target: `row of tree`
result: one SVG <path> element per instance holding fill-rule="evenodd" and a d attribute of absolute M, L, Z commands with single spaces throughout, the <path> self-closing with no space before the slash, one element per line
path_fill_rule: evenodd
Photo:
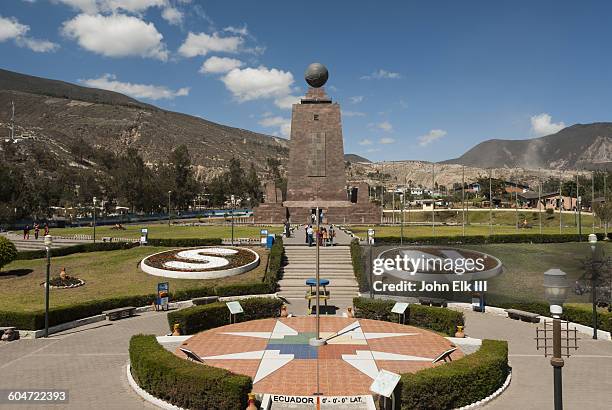
<path fill-rule="evenodd" d="M 89 213 L 95 196 L 98 200 L 98 206 L 104 206 L 106 212 L 113 212 L 116 206 L 126 207 L 133 212 L 167 212 L 169 191 L 172 211 L 188 209 L 196 201 L 202 205 L 227 206 L 232 194 L 238 204 L 254 206 L 262 199 L 261 184 L 253 163 L 246 172 L 238 159 L 232 159 L 226 172 L 207 182 L 196 178 L 188 148 L 182 145 L 173 150 L 163 162 L 148 165 L 136 149 L 130 148 L 118 154 L 105 149 L 91 147 L 82 139 L 69 146 L 74 161 L 71 165 L 38 144 L 19 146 L 3 143 L 0 155 L 0 222 L 7 223 L 24 219 L 43 219 L 51 216 L 54 207 L 70 209 L 76 214 Z"/>

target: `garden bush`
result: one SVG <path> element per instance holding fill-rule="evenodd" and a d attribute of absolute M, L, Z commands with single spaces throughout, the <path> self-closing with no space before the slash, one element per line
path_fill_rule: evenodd
<path fill-rule="evenodd" d="M 405 314 L 406 324 L 428 329 L 446 334 L 450 336 L 454 336 L 458 325 L 464 325 L 464 318 L 463 313 L 440 307 L 433 307 L 416 304 L 410 304 Z M 397 322 L 398 318 L 397 314 L 390 312 L 395 302 L 391 300 L 360 298 L 353 298 L 353 303 L 357 317 L 386 321 Z"/>
<path fill-rule="evenodd" d="M 50 251 L 53 257 L 70 255 L 77 253 L 82 253 L 128 249 L 135 247 L 139 245 L 137 242 L 99 242 L 95 243 L 87 243 L 61 248 L 54 248 Z M 26 251 L 18 252 L 16 260 L 26 260 L 37 259 L 46 257 L 46 250 L 34 250 L 32 251 Z"/>
<path fill-rule="evenodd" d="M 162 239 L 148 239 L 147 243 L 149 246 L 172 247 L 185 247 L 208 246 L 222 245 L 222 238 L 182 238 L 184 239 L 176 238 L 164 238 Z"/>
<path fill-rule="evenodd" d="M 268 286 L 271 293 L 275 292 L 277 290 L 278 282 L 282 277 L 282 268 L 284 261 L 284 247 L 282 237 L 277 236 L 271 249 L 269 254 L 268 261 L 264 277 L 264 281 Z"/>
<path fill-rule="evenodd" d="M 400 393 L 401 408 L 413 410 L 448 409 L 461 407 L 481 400 L 489 396 L 502 386 L 506 379 L 509 371 L 508 360 L 508 347 L 506 341 L 488 340 L 483 340 L 480 349 L 474 353 L 449 363 L 414 373 L 403 374 L 397 389 Z"/>
<path fill-rule="evenodd" d="M 354 274 L 359 285 L 359 289 L 361 292 L 365 292 L 369 291 L 369 284 L 366 272 L 364 268 L 363 255 L 362 248 L 357 239 L 353 239 L 350 244 L 350 248 L 352 263 Z"/>
<path fill-rule="evenodd" d="M 15 260 L 18 254 L 17 250 L 15 246 L 11 241 L 4 237 L 0 235 L 0 270 L 6 265 Z"/>
<path fill-rule="evenodd" d="M 486 236 L 482 235 L 454 236 L 426 236 L 415 238 L 404 238 L 402 242 L 406 245 L 450 245 L 473 244 L 513 243 L 557 243 L 572 242 L 587 241 L 588 235 L 568 234 L 549 234 L 529 233 L 527 234 L 510 234 Z M 386 244 L 400 244 L 400 236 L 381 236 L 376 238 L 377 245 Z M 598 240 L 603 240 L 604 234 L 598 233 Z M 612 233 L 607 235 L 612 239 Z"/>
<path fill-rule="evenodd" d="M 154 335 L 135 335 L 130 339 L 129 351 L 132 376 L 141 388 L 156 397 L 180 407 L 195 410 L 231 410 L 247 408 L 248 395 L 252 388 L 252 381 L 249 377 L 232 373 L 226 370 L 188 361 L 175 355 L 159 344 Z"/>
<path fill-rule="evenodd" d="M 229 324 L 229 311 L 225 303 L 221 302 L 195 306 L 175 311 L 168 312 L 168 324 L 172 331 L 174 324 L 178 323 L 182 334 L 193 334 L 205 330 Z M 245 321 L 279 316 L 282 301 L 275 298 L 249 298 L 240 300 L 244 313 L 236 315 L 237 321 Z"/>

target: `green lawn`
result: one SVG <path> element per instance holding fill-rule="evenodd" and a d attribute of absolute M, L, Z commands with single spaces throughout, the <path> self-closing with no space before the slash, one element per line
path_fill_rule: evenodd
<path fill-rule="evenodd" d="M 157 282 L 169 281 L 171 291 L 201 287 L 249 282 L 263 279 L 268 251 L 262 248 L 252 248 L 260 254 L 261 260 L 260 265 L 250 272 L 226 278 L 210 280 L 191 280 L 169 279 L 149 275 L 141 271 L 137 266 L 139 261 L 147 255 L 168 249 L 160 247 L 137 247 L 129 250 L 85 253 L 53 258 L 51 268 L 52 277 L 58 276 L 61 267 L 65 267 L 68 275 L 77 277 L 85 281 L 85 285 L 74 289 L 50 289 L 50 307 L 69 305 L 74 303 L 117 296 L 149 294 L 155 293 Z M 0 310 L 29 311 L 44 309 L 44 289 L 41 285 L 45 280 L 46 259 L 16 261 L 4 267 L 0 273 Z M 28 272 L 22 276 L 14 275 Z"/>
<path fill-rule="evenodd" d="M 141 228 L 145 227 L 149 229 L 149 238 L 231 238 L 231 225 L 191 226 L 169 226 L 166 224 L 155 223 L 156 224 L 130 225 L 125 225 L 126 230 L 118 230 L 112 229 L 112 226 L 100 226 L 96 227 L 96 238 L 100 239 L 104 236 L 130 238 L 140 238 Z M 281 226 L 272 226 L 266 227 L 243 225 L 234 225 L 234 238 L 258 238 L 260 234 L 260 229 L 268 229 L 270 233 L 279 233 L 283 230 Z M 77 234 L 89 235 L 93 235 L 93 227 L 80 227 L 78 228 L 58 228 L 50 230 L 51 235 L 65 236 L 69 236 Z"/>

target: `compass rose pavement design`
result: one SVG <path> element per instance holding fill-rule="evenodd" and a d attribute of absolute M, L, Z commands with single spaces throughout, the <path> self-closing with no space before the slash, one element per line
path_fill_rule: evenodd
<path fill-rule="evenodd" d="M 316 322 L 314 317 L 293 317 L 289 318 L 266 319 L 229 325 L 202 332 L 186 340 L 182 345 L 199 355 L 207 365 L 223 368 L 253 378 L 253 392 L 292 395 L 310 395 L 316 391 L 316 373 L 319 366 L 320 391 L 327 396 L 342 396 L 370 394 L 369 388 L 378 371 L 383 369 L 398 373 L 415 372 L 424 368 L 440 365 L 432 364 L 432 360 L 452 345 L 448 340 L 432 332 L 410 326 L 373 320 L 336 317 L 322 317 L 320 323 L 320 336 L 328 339 L 328 343 L 320 347 L 309 346 L 309 340 L 316 336 Z M 453 355 L 454 359 L 461 357 L 462 353 L 458 349 Z M 175 354 L 185 357 L 178 348 Z"/>

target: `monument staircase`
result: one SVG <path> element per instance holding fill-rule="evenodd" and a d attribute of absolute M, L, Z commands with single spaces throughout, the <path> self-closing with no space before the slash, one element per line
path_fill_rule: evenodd
<path fill-rule="evenodd" d="M 345 312 L 347 307 L 352 306 L 352 299 L 358 295 L 359 289 L 354 274 L 351 260 L 350 247 L 345 245 L 335 245 L 337 246 L 320 247 L 320 279 L 329 279 L 330 283 L 326 288 L 330 293 L 329 306 L 335 306 L 339 309 L 336 314 L 340 315 Z M 283 278 L 279 281 L 280 289 L 278 295 L 287 300 L 289 312 L 298 315 L 305 315 L 308 311 L 308 303 L 305 296 L 310 287 L 306 285 L 306 280 L 315 277 L 316 246 L 285 246 L 285 252 L 287 263 L 284 267 Z M 320 305 L 324 306 L 323 300 Z"/>

